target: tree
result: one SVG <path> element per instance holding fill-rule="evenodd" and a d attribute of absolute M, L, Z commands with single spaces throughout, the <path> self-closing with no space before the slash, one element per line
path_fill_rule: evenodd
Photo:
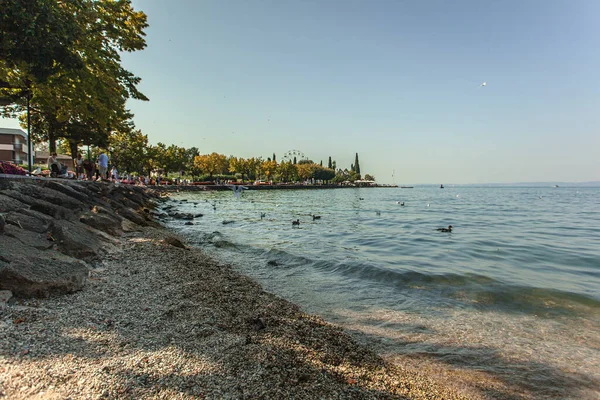
<path fill-rule="evenodd" d="M 134 10 L 130 0 L 113 1 L 103 0 L 54 1 L 48 0 L 16 0 L 18 4 L 36 4 L 15 9 L 16 13 L 22 12 L 27 30 L 25 34 L 27 38 L 30 29 L 33 33 L 30 42 L 23 47 L 36 47 L 46 33 L 52 38 L 53 34 L 48 32 L 49 26 L 65 23 L 65 27 L 59 29 L 55 42 L 60 42 L 60 46 L 55 48 L 57 54 L 62 54 L 67 61 L 61 62 L 41 63 L 36 73 L 36 67 L 26 63 L 40 59 L 33 56 L 19 64 L 6 59 L 10 54 L 23 53 L 24 49 L 4 45 L 0 59 L 0 80 L 12 85 L 26 85 L 30 94 L 31 104 L 39 120 L 38 126 L 45 129 L 40 135 L 49 142 L 50 151 L 54 150 L 56 139 L 65 138 L 71 142 L 72 148 L 76 148 L 78 143 L 85 141 L 97 145 L 105 145 L 111 131 L 124 129 L 132 115 L 124 108 L 127 98 L 148 99 L 136 89 L 140 79 L 121 66 L 120 53 L 140 50 L 145 47 L 144 30 L 147 26 L 145 14 Z M 50 7 L 51 17 L 47 24 L 37 25 L 36 10 L 44 9 L 44 5 Z M 4 111 L 4 115 L 14 115 L 24 111 L 24 99 Z M 68 36 L 63 49 L 61 40 Z M 17 46 L 21 46 L 21 42 L 16 40 Z M 23 32 L 11 32 L 16 35 Z M 52 67 L 44 66 L 52 63 Z"/>
<path fill-rule="evenodd" d="M 254 180 L 257 178 L 257 174 L 260 174 L 260 167 L 263 161 L 261 157 L 256 158 L 252 157 L 253 158 L 246 159 L 244 164 L 245 170 L 245 172 L 249 179 Z"/>
<path fill-rule="evenodd" d="M 375 177 L 369 174 L 365 174 L 364 179 L 370 181 L 374 181 L 376 180 Z"/>
<path fill-rule="evenodd" d="M 235 173 L 241 175 L 242 182 L 244 181 L 244 177 L 246 172 L 245 163 L 245 159 L 232 156 L 229 159 L 229 172 Z"/>
<path fill-rule="evenodd" d="M 194 163 L 197 168 L 204 173 L 208 173 L 210 177 L 210 180 L 212 180 L 213 175 L 222 173 L 227 171 L 229 164 L 226 156 L 215 152 L 208 155 L 200 155 L 195 157 Z"/>
<path fill-rule="evenodd" d="M 76 41 L 85 34 L 75 15 L 69 11 L 69 2 L 61 2 L 53 0 L 0 0 L 0 37 L 2 38 L 0 50 L 0 82 L 11 83 L 21 83 L 24 87 L 28 87 L 27 83 L 43 83 L 52 75 L 60 71 L 83 68 L 83 61 L 75 49 Z"/>
<path fill-rule="evenodd" d="M 117 166 L 119 170 L 131 173 L 136 173 L 143 174 L 148 165 L 147 160 L 153 157 L 152 150 L 149 151 L 148 141 L 148 137 L 138 130 L 133 131 L 113 132 L 110 138 L 111 145 L 113 149 L 111 153 L 111 160 L 113 164 Z"/>
<path fill-rule="evenodd" d="M 298 171 L 298 175 L 300 179 L 307 180 L 315 177 L 315 174 L 319 167 L 317 164 L 311 163 L 302 163 L 304 164 L 299 164 L 296 166 Z"/>
<path fill-rule="evenodd" d="M 194 178 L 200 174 L 200 172 L 194 165 L 194 158 L 199 155 L 199 149 L 195 147 L 190 147 L 192 148 L 186 149 L 185 160 L 185 167 L 184 165 L 185 170 L 189 172 L 192 176 Z"/>
<path fill-rule="evenodd" d="M 296 176 L 297 170 L 294 164 L 290 161 L 287 162 L 283 162 L 278 165 L 276 172 L 278 174 L 280 181 L 284 182 L 288 182 L 295 179 L 293 178 Z"/>
<path fill-rule="evenodd" d="M 329 156 L 328 163 L 328 167 L 329 169 L 333 169 L 332 161 L 331 156 Z"/>
<path fill-rule="evenodd" d="M 272 160 L 276 162 L 276 156 L 274 152 L 273 155 Z"/>
<path fill-rule="evenodd" d="M 355 156 L 354 169 L 353 169 L 360 177 L 360 168 L 358 154 L 357 152 Z"/>
<path fill-rule="evenodd" d="M 276 161 L 264 161 L 261 166 L 262 170 L 266 177 L 266 180 L 270 180 L 277 170 L 277 166 L 278 166 Z"/>

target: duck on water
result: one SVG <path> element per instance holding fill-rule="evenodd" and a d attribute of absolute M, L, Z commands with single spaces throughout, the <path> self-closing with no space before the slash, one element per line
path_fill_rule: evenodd
<path fill-rule="evenodd" d="M 451 225 L 450 225 L 446 228 L 438 228 L 435 230 L 442 232 L 452 232 L 452 230 L 453 226 Z"/>

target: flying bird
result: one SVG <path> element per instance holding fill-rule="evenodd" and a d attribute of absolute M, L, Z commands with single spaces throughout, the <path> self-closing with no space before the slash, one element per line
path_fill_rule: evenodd
<path fill-rule="evenodd" d="M 233 190 L 234 196 L 234 197 L 238 198 L 242 194 L 243 190 L 247 190 L 249 188 L 244 186 L 238 185 L 227 185 Z"/>
<path fill-rule="evenodd" d="M 478 87 L 483 87 L 487 86 L 487 82 L 485 82 L 481 83 L 482 84 Z"/>

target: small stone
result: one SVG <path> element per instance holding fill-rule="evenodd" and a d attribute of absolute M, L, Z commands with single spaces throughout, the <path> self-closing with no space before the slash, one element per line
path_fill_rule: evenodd
<path fill-rule="evenodd" d="M 1 307 L 7 303 L 12 297 L 13 295 L 11 291 L 9 290 L 0 290 L 0 307 Z"/>
<path fill-rule="evenodd" d="M 186 247 L 180 240 L 176 238 L 171 236 L 164 239 L 164 242 L 171 245 L 175 247 L 182 248 L 186 248 Z"/>

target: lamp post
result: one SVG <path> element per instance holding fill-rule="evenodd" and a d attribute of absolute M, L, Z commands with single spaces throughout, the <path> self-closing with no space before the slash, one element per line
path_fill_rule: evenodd
<path fill-rule="evenodd" d="M 28 171 L 31 177 L 32 170 L 33 156 L 32 150 L 33 151 L 32 147 L 31 138 L 31 126 L 30 109 L 31 91 L 27 90 L 26 100 L 27 112 L 27 130 L 28 152 Z"/>

